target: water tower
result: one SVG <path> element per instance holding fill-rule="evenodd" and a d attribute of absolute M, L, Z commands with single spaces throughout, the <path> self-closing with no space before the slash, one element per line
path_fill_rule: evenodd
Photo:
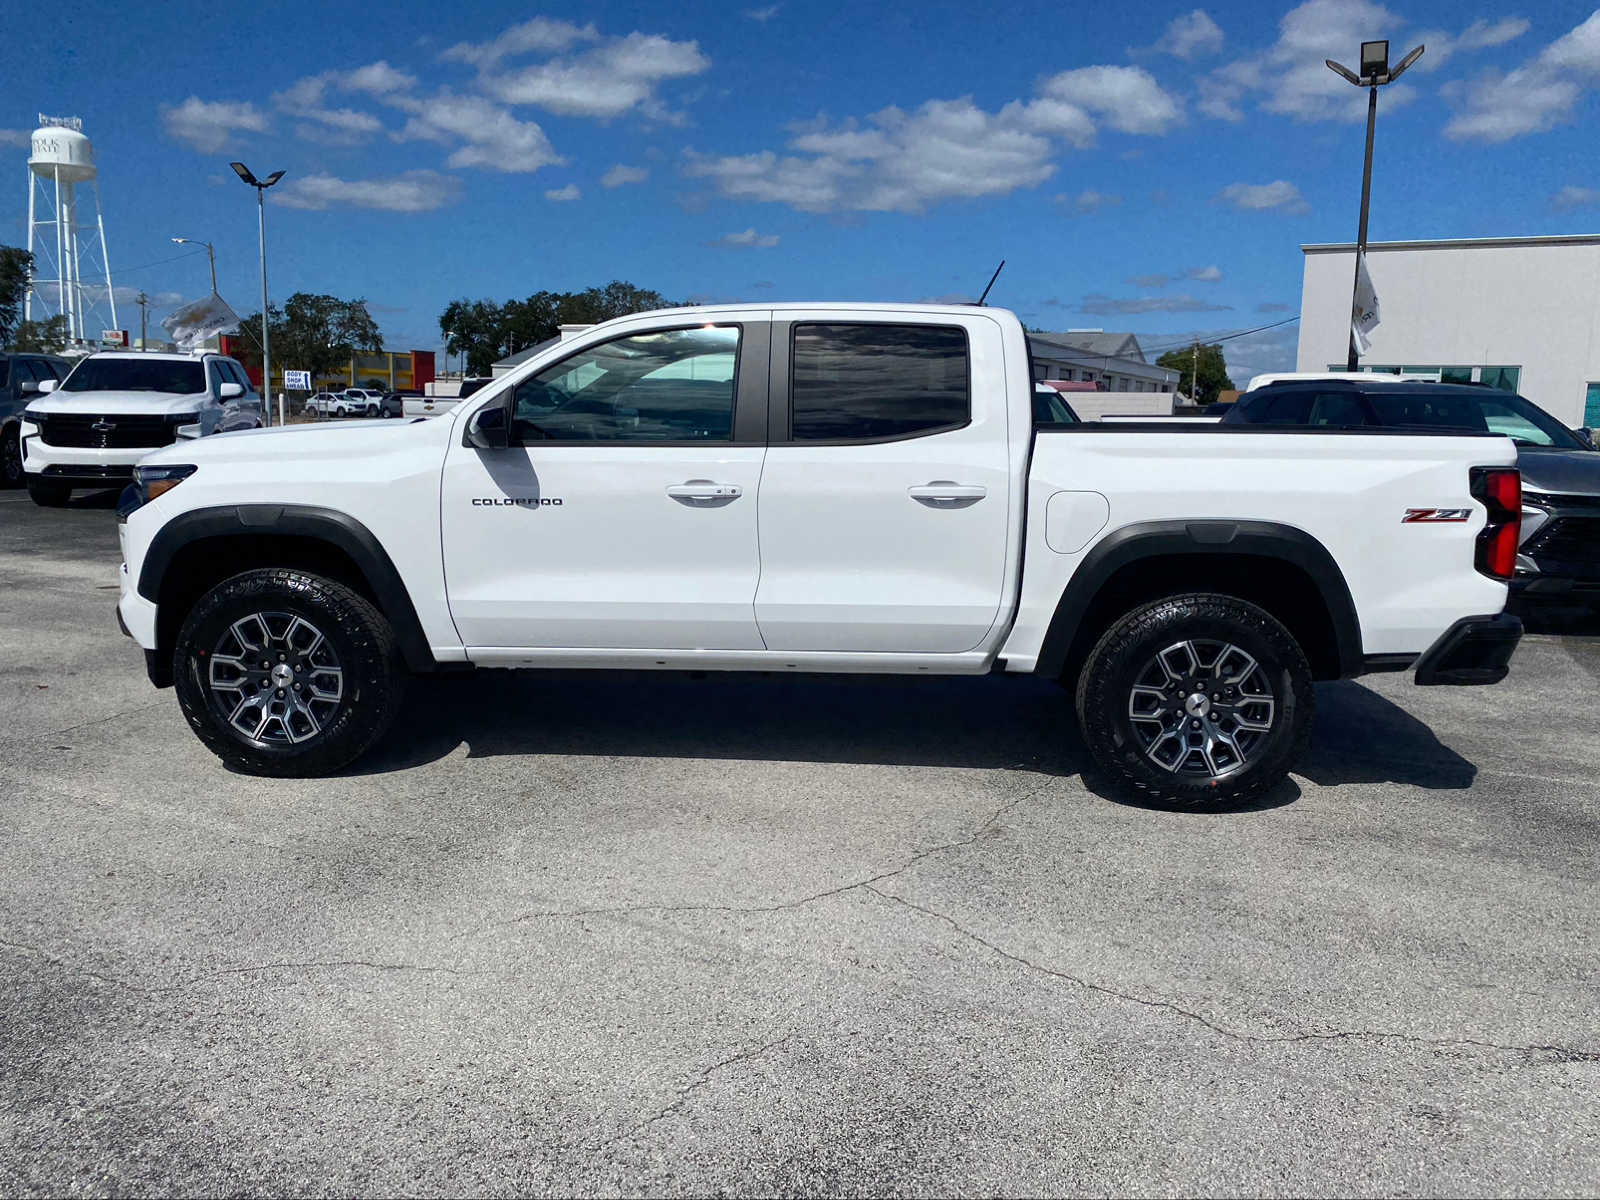
<path fill-rule="evenodd" d="M 98 341 L 104 330 L 118 328 L 91 142 L 82 132 L 80 118 L 55 118 L 39 114 L 39 126 L 31 138 L 28 251 L 33 255 L 32 283 L 25 300 L 25 319 L 44 321 L 58 314 L 65 318 L 69 337 L 75 341 Z M 81 219 L 77 194 L 78 184 L 89 184 L 94 208 L 92 222 Z M 53 277 L 55 281 L 54 304 L 39 288 Z M 97 281 L 104 275 L 104 287 Z"/>

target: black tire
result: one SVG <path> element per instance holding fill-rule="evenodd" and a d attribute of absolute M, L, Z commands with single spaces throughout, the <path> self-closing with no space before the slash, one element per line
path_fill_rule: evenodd
<path fill-rule="evenodd" d="M 1220 593 L 1172 596 L 1144 605 L 1115 622 L 1092 649 L 1076 685 L 1076 709 L 1085 742 L 1099 765 L 1141 802 L 1179 810 L 1233 807 L 1257 798 L 1283 780 L 1309 740 L 1314 704 L 1311 670 L 1302 649 L 1285 627 L 1261 607 Z"/>
<path fill-rule="evenodd" d="M 327 775 L 347 765 L 371 748 L 388 729 L 403 699 L 407 677 L 389 621 L 369 601 L 345 585 L 301 571 L 275 568 L 252 570 L 226 580 L 201 597 L 183 621 L 174 650 L 174 678 L 181 709 L 196 735 L 229 766 L 243 773 L 278 777 Z M 270 671 L 288 667 L 288 675 L 275 680 Z M 308 651 L 311 633 L 322 639 Z"/>
<path fill-rule="evenodd" d="M 24 485 L 24 470 L 19 427 L 17 423 L 12 422 L 0 430 L 0 487 L 16 488 Z"/>
<path fill-rule="evenodd" d="M 58 508 L 66 506 L 70 498 L 72 490 L 70 485 L 53 482 L 34 476 L 28 476 L 25 481 L 30 496 L 37 506 Z"/>

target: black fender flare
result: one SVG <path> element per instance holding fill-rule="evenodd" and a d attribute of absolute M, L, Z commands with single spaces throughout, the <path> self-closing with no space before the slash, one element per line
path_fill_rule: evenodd
<path fill-rule="evenodd" d="M 414 671 L 432 671 L 438 666 L 403 580 L 381 543 L 364 525 L 347 514 L 320 506 L 255 504 L 195 509 L 172 518 L 155 536 L 143 558 L 136 591 L 151 603 L 158 603 L 163 581 L 171 564 L 181 550 L 198 541 L 241 535 L 275 535 L 299 537 L 325 542 L 339 549 L 353 561 L 393 628 L 407 666 Z"/>
<path fill-rule="evenodd" d="M 1035 673 L 1058 676 L 1063 670 L 1081 622 L 1102 587 L 1121 569 L 1137 561 L 1170 556 L 1219 555 L 1248 555 L 1288 562 L 1306 573 L 1321 594 L 1331 618 L 1341 678 L 1363 673 L 1362 639 L 1356 609 L 1343 573 L 1328 550 L 1313 535 L 1293 526 L 1266 521 L 1168 520 L 1136 523 L 1115 530 L 1097 542 L 1071 576 L 1059 600 L 1039 653 Z"/>

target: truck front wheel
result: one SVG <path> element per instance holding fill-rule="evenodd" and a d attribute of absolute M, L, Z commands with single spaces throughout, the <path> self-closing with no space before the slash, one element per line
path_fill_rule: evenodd
<path fill-rule="evenodd" d="M 1193 594 L 1165 598 L 1133 610 L 1111 626 L 1092 649 L 1076 686 L 1076 708 L 1085 741 L 1098 764 L 1145 802 L 1169 808 L 1196 809 L 1232 806 L 1254 799 L 1284 779 L 1309 738 L 1314 702 L 1310 667 L 1301 648 L 1283 625 L 1259 606 L 1222 594 Z"/>
<path fill-rule="evenodd" d="M 273 776 L 314 776 L 332 773 L 362 755 L 387 731 L 402 699 L 406 677 L 390 624 L 368 600 L 341 583 L 304 572 L 282 568 L 252 570 L 226 580 L 201 597 L 184 620 L 175 645 L 174 676 L 180 707 L 197 736 L 229 766 L 246 774 Z"/>

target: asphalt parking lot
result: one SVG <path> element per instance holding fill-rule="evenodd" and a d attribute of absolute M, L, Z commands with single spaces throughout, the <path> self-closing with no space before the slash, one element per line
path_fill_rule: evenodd
<path fill-rule="evenodd" d="M 230 775 L 201 747 L 112 620 L 118 573 L 114 518 L 104 495 L 52 513 L 0 492 L 0 1194 L 862 1193 L 1593 1194 L 1600 1179 L 1600 921 L 1600 621 L 1546 619 L 1497 689 L 1418 689 L 1400 674 L 1320 686 L 1313 751 L 1292 784 L 1252 811 L 1202 816 L 1150 812 L 1110 800 L 1084 766 L 1063 692 L 1035 681 L 496 674 L 420 684 L 381 750 L 332 781 L 269 781 Z"/>

